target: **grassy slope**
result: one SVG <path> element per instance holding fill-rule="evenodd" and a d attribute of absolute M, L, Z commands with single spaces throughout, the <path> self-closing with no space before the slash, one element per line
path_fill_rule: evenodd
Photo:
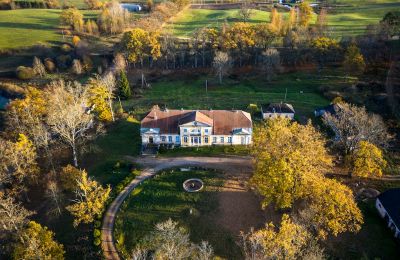
<path fill-rule="evenodd" d="M 250 103 L 259 105 L 270 102 L 279 102 L 284 100 L 287 87 L 287 101 L 293 104 L 299 116 L 311 116 L 315 108 L 329 104 L 329 101 L 320 95 L 318 89 L 321 85 L 328 84 L 342 84 L 333 78 L 326 79 L 315 77 L 313 75 L 302 73 L 293 73 L 279 76 L 275 81 L 268 82 L 263 78 L 251 78 L 238 81 L 230 79 L 225 79 L 223 85 L 213 84 L 209 83 L 208 93 L 205 90 L 205 77 L 193 78 L 182 80 L 165 80 L 157 82 L 151 82 L 152 88 L 145 91 L 142 98 L 131 100 L 123 103 L 126 109 L 136 108 L 147 109 L 155 104 L 164 105 L 172 109 L 178 109 L 182 108 L 189 109 L 246 109 Z M 209 76 L 208 81 L 214 79 L 214 76 Z"/>
<path fill-rule="evenodd" d="M 62 40 L 62 35 L 57 29 L 59 25 L 59 20 L 60 10 L 40 9 L 21 9 L 17 10 L 0 10 L 0 49 L 16 48 L 32 46 L 39 43 L 50 45 L 58 45 Z M 82 11 L 86 18 L 94 18 L 97 11 Z"/>
<path fill-rule="evenodd" d="M 194 33 L 196 29 L 204 27 L 217 27 L 225 21 L 229 23 L 233 22 L 237 22 L 241 21 L 240 17 L 238 14 L 238 9 L 226 10 L 218 10 L 196 9 L 188 9 L 182 13 L 168 24 L 166 28 L 170 30 L 176 35 L 182 37 L 187 37 Z M 265 22 L 269 21 L 269 12 L 254 10 L 254 13 L 250 20 L 250 23 L 256 23 Z"/>
<path fill-rule="evenodd" d="M 233 237 L 226 231 L 215 224 L 213 214 L 217 212 L 218 202 L 216 196 L 216 191 L 222 184 L 222 180 L 215 172 L 202 171 L 195 171 L 183 172 L 177 171 L 161 174 L 151 180 L 146 181 L 138 190 L 134 191 L 132 196 L 128 199 L 117 218 L 116 223 L 115 236 L 120 246 L 129 252 L 148 232 L 152 230 L 155 224 L 170 218 L 178 221 L 190 231 L 191 239 L 193 242 L 198 243 L 203 240 L 209 241 L 214 248 L 216 254 L 231 259 L 235 259 L 240 253 L 233 241 Z M 188 193 L 183 190 L 182 183 L 188 178 L 201 178 L 205 183 L 205 187 L 203 191 L 198 193 Z M 189 214 L 189 209 L 193 209 L 193 215 Z"/>
<path fill-rule="evenodd" d="M 378 24 L 385 14 L 390 11 L 400 11 L 400 1 L 396 0 L 341 0 L 336 3 L 342 6 L 334 8 L 335 12 L 328 15 L 328 21 L 333 30 L 333 35 L 338 37 L 343 36 L 352 36 L 363 33 L 367 25 L 372 24 Z"/>

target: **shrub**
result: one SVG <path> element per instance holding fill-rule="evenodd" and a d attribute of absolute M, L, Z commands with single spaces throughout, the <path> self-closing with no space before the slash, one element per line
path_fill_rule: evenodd
<path fill-rule="evenodd" d="M 61 55 L 57 57 L 57 66 L 60 68 L 64 69 L 68 68 L 69 64 L 70 64 L 72 59 L 70 55 Z"/>
<path fill-rule="evenodd" d="M 99 238 L 95 238 L 93 243 L 94 243 L 95 246 L 99 246 L 101 243 L 101 239 Z"/>
<path fill-rule="evenodd" d="M 100 230 L 96 228 L 96 230 L 95 228 L 93 234 L 95 238 L 97 238 L 101 236 L 101 231 Z"/>
<path fill-rule="evenodd" d="M 68 53 L 72 51 L 72 49 L 71 45 L 67 44 L 62 44 L 61 47 L 61 51 L 65 53 Z"/>
<path fill-rule="evenodd" d="M 27 80 L 32 79 L 35 75 L 35 73 L 33 69 L 29 67 L 21 66 L 19 66 L 16 71 L 16 74 L 19 79 L 23 80 Z"/>
<path fill-rule="evenodd" d="M 77 46 L 78 44 L 81 40 L 79 36 L 75 35 L 74 37 L 73 35 L 72 42 L 74 46 Z"/>
<path fill-rule="evenodd" d="M 52 59 L 48 58 L 47 57 L 44 61 L 44 65 L 47 71 L 50 72 L 54 72 L 56 68 L 56 66 Z"/>

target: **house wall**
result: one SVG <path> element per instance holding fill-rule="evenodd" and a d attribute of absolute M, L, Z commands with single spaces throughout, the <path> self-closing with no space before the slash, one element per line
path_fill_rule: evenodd
<path fill-rule="evenodd" d="M 294 119 L 294 113 L 262 113 L 263 119 L 266 119 L 280 117 L 285 117 L 287 118 Z"/>
<path fill-rule="evenodd" d="M 376 199 L 376 201 L 375 205 L 381 217 L 385 219 L 386 216 L 388 219 L 388 227 L 394 231 L 394 235 L 396 238 L 400 238 L 400 228 L 396 226 L 391 217 L 387 212 L 386 210 L 381 203 L 379 199 Z"/>

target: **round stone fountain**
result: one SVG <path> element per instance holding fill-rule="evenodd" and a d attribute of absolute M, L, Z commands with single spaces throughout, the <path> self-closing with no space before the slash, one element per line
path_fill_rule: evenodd
<path fill-rule="evenodd" d="M 183 183 L 183 187 L 185 191 L 190 192 L 197 192 L 202 190 L 204 185 L 202 180 L 196 178 L 192 178 L 187 180 Z"/>

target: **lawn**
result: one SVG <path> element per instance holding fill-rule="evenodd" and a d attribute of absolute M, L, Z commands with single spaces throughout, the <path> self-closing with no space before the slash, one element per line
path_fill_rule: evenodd
<path fill-rule="evenodd" d="M 320 87 L 326 85 L 333 86 L 347 84 L 340 78 L 330 77 L 328 78 L 320 77 L 314 74 L 304 73 L 291 73 L 278 76 L 275 80 L 269 82 L 261 76 L 245 78 L 238 80 L 229 78 L 225 79 L 222 85 L 215 83 L 215 77 L 212 75 L 208 77 L 204 76 L 193 76 L 189 78 L 178 77 L 180 75 L 171 76 L 169 81 L 164 79 L 159 81 L 151 82 L 151 89 L 145 90 L 142 97 L 123 102 L 123 105 L 126 110 L 137 109 L 145 110 L 150 109 L 152 105 L 157 104 L 161 106 L 165 105 L 171 109 L 237 109 L 246 110 L 249 104 L 256 104 L 259 106 L 264 103 L 285 101 L 285 93 L 287 89 L 286 101 L 293 104 L 298 117 L 311 117 L 315 108 L 329 104 L 330 101 L 323 97 L 319 91 Z M 207 78 L 210 81 L 206 92 L 205 83 Z"/>
<path fill-rule="evenodd" d="M 62 10 L 48 9 L 21 9 L 17 10 L 0 10 L 0 50 L 34 46 L 39 43 L 52 46 L 60 44 L 63 40 L 62 33 L 58 30 L 59 24 L 59 16 Z M 98 11 L 82 11 L 86 18 L 95 18 Z"/>
<path fill-rule="evenodd" d="M 174 34 L 180 37 L 190 37 L 194 33 L 196 29 L 206 27 L 218 27 L 222 25 L 225 21 L 229 23 L 237 22 L 241 21 L 240 17 L 238 13 L 239 9 L 221 10 L 197 9 L 188 9 L 185 10 L 167 24 L 165 28 L 170 31 Z M 263 22 L 269 22 L 269 17 L 270 13 L 265 11 L 254 10 L 254 14 L 250 18 L 249 22 L 253 24 Z"/>
<path fill-rule="evenodd" d="M 332 34 L 337 37 L 358 35 L 364 33 L 367 25 L 374 24 L 378 24 L 385 14 L 390 11 L 400 11 L 400 1 L 396 0 L 343 0 L 335 2 L 340 6 L 334 8 L 332 13 L 328 14 L 328 21 L 329 25 L 332 29 Z"/>
<path fill-rule="evenodd" d="M 218 200 L 216 196 L 218 191 L 222 185 L 223 181 L 220 174 L 213 171 L 199 170 L 181 171 L 175 168 L 175 170 L 161 173 L 152 179 L 147 181 L 137 189 L 133 191 L 130 197 L 124 204 L 117 218 L 114 233 L 119 249 L 123 252 L 129 252 L 153 229 L 155 224 L 171 218 L 176 221 L 189 230 L 191 240 L 196 243 L 206 240 L 211 243 L 215 251 L 216 255 L 230 259 L 237 259 L 241 254 L 239 249 L 235 243 L 233 235 L 214 222 L 218 212 Z M 200 178 L 206 184 L 201 192 L 193 193 L 185 192 L 182 187 L 183 182 L 189 178 Z"/>

